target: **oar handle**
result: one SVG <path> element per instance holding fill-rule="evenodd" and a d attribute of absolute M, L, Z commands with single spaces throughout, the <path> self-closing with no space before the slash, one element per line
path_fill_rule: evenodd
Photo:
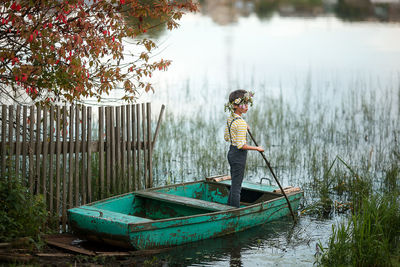
<path fill-rule="evenodd" d="M 288 204 L 288 206 L 292 216 L 295 223 L 297 222 L 289 200 L 281 185 L 276 176 L 271 166 L 264 153 L 260 151 L 259 151 L 263 158 L 266 164 L 275 180 L 279 187 L 286 200 Z M 255 145 L 255 146 L 259 146 L 258 145 L 253 136 L 249 128 L 248 130 L 247 130 L 251 138 Z"/>

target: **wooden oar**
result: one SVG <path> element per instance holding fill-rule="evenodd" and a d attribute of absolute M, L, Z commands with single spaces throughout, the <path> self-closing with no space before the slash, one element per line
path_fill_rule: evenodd
<path fill-rule="evenodd" d="M 273 176 L 281 191 L 286 199 L 290 211 L 292 216 L 295 223 L 297 222 L 289 200 L 286 194 L 276 176 L 271 166 L 264 153 L 263 152 L 259 152 L 262 156 Z M 248 132 L 251 138 L 255 145 L 255 146 L 259 146 L 258 145 L 253 136 L 250 130 L 248 128 Z"/>

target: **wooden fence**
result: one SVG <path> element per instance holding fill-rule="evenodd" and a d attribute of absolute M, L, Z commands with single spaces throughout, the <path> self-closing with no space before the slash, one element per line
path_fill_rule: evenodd
<path fill-rule="evenodd" d="M 153 182 L 152 171 L 152 152 L 157 136 L 164 109 L 162 106 L 154 134 L 152 134 L 151 111 L 150 103 L 134 105 L 99 107 L 96 114 L 92 113 L 92 107 L 80 106 L 52 106 L 48 108 L 3 105 L 1 109 L 0 149 L 0 175 L 1 179 L 17 178 L 27 187 L 32 194 L 43 194 L 50 214 L 59 216 L 63 231 L 66 231 L 67 215 L 67 209 L 109 196 L 145 188 L 152 187 Z"/>

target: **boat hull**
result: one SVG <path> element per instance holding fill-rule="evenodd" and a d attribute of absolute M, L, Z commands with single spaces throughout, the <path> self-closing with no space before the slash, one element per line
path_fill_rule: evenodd
<path fill-rule="evenodd" d="M 174 246 L 229 234 L 245 230 L 280 218 L 290 214 L 286 199 L 282 196 L 269 200 L 239 208 L 235 208 L 219 211 L 204 211 L 193 215 L 170 218 L 158 219 L 148 219 L 132 215 L 120 215 L 124 212 L 113 212 L 102 210 L 100 205 L 84 206 L 69 210 L 69 223 L 76 234 L 85 238 L 96 240 L 119 246 L 133 248 L 139 250 L 160 248 Z M 135 192 L 133 193 L 110 199 L 115 200 L 115 205 L 123 206 L 132 202 L 135 198 Z M 288 194 L 293 210 L 297 210 L 303 194 L 302 190 Z M 129 213 L 128 209 L 124 213 Z"/>

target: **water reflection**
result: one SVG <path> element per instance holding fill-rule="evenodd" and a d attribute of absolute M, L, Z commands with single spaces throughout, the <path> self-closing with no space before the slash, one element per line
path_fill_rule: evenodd
<path fill-rule="evenodd" d="M 233 247 L 230 253 L 230 257 L 229 266 L 232 267 L 241 267 L 243 266 L 241 256 L 241 248 L 239 247 Z"/>
<path fill-rule="evenodd" d="M 254 1 L 230 0 L 204 0 L 200 2 L 201 12 L 205 15 L 210 16 L 214 22 L 220 25 L 225 25 L 236 22 L 238 21 L 239 17 L 246 17 L 250 15 L 254 10 Z"/>
<path fill-rule="evenodd" d="M 202 14 L 210 16 L 214 22 L 220 25 L 226 25 L 237 22 L 240 17 L 247 17 L 254 12 L 260 19 L 268 19 L 275 13 L 282 17 L 313 17 L 333 14 L 342 20 L 351 21 L 371 21 L 396 22 L 400 21 L 400 0 L 305 0 L 201 0 L 200 5 Z"/>
<path fill-rule="evenodd" d="M 308 246 L 315 243 L 322 236 L 326 235 L 326 230 L 330 228 L 330 224 L 323 224 L 317 227 L 317 222 L 303 218 L 298 224 L 294 226 L 290 217 L 280 220 L 271 222 L 267 224 L 234 234 L 218 238 L 200 241 L 177 247 L 158 257 L 165 258 L 169 266 L 229 266 L 233 267 L 248 266 L 266 266 L 269 264 L 276 266 L 287 265 L 296 261 L 298 266 L 308 266 L 314 262 L 313 252 L 311 254 Z M 297 260 L 298 253 L 301 253 L 303 260 Z"/>

